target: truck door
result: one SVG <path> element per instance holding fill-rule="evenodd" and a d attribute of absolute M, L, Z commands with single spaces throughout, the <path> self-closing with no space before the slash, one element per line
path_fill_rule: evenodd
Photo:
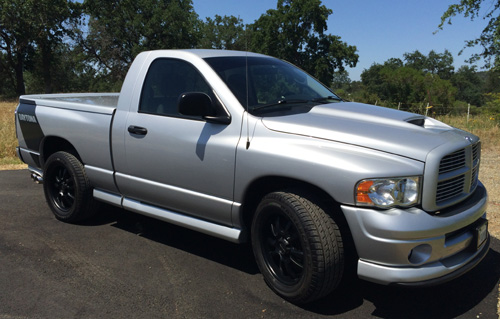
<path fill-rule="evenodd" d="M 200 118 L 179 114 L 177 107 L 177 102 L 180 95 L 186 92 L 203 92 L 209 95 L 214 103 L 219 103 L 211 87 L 194 66 L 184 60 L 161 58 L 154 61 L 151 65 L 145 79 L 137 112 L 130 112 L 125 122 L 125 131 L 123 145 L 124 149 L 123 156 L 114 159 L 117 185 L 124 196 L 152 205 L 227 225 L 231 225 L 231 212 L 236 148 L 240 135 L 239 125 L 208 123 Z"/>

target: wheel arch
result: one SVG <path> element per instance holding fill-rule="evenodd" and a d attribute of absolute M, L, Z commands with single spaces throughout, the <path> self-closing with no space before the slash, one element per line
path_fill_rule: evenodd
<path fill-rule="evenodd" d="M 81 158 L 76 149 L 69 141 L 63 138 L 56 136 L 48 136 L 43 139 L 41 146 L 41 150 L 40 155 L 42 168 L 44 167 L 45 163 L 50 156 L 55 153 L 59 151 L 64 151 L 69 153 L 75 156 L 79 161 L 83 163 Z"/>
<path fill-rule="evenodd" d="M 338 202 L 329 194 L 321 188 L 313 184 L 301 180 L 278 176 L 266 176 L 253 181 L 247 188 L 243 198 L 243 205 L 241 221 L 243 228 L 249 230 L 251 225 L 253 216 L 258 205 L 265 195 L 277 191 L 288 191 L 292 190 L 304 194 L 312 194 L 319 202 L 317 203 L 337 221 L 342 228 L 346 227 L 350 234 L 347 222 Z"/>

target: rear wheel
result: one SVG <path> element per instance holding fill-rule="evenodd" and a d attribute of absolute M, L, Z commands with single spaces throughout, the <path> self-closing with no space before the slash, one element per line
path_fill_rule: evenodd
<path fill-rule="evenodd" d="M 342 277 L 344 262 L 343 244 L 339 229 L 334 220 L 321 208 L 315 204 L 312 196 L 304 195 L 293 192 L 276 192 L 266 195 L 257 208 L 252 225 L 252 244 L 256 260 L 260 270 L 266 282 L 277 294 L 294 303 L 306 303 L 320 298 L 332 292 L 338 285 Z"/>
<path fill-rule="evenodd" d="M 44 172 L 43 176 L 44 180 L 44 193 L 49 206 L 57 219 L 67 222 L 76 222 L 81 221 L 90 217 L 95 213 L 96 207 L 92 192 L 92 188 L 86 175 L 82 163 L 72 154 L 65 152 L 56 152 L 49 157 L 44 167 Z"/>

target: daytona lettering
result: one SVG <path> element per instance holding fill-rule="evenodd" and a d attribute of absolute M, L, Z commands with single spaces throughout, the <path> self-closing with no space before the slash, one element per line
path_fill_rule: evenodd
<path fill-rule="evenodd" d="M 34 123 L 37 123 L 37 120 L 35 116 L 34 115 L 24 114 L 19 113 L 18 116 L 19 120 L 22 121 Z"/>

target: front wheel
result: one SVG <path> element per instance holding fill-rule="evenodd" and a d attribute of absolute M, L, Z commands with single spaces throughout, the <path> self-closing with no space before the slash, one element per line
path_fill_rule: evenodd
<path fill-rule="evenodd" d="M 302 196 L 295 192 L 275 192 L 265 196 L 259 205 L 254 216 L 252 224 L 252 245 L 257 264 L 266 282 L 277 294 L 294 303 L 306 303 L 320 298 L 332 292 L 338 285 L 342 277 L 344 264 L 343 244 L 339 229 L 334 220 L 307 195 Z"/>
<path fill-rule="evenodd" d="M 44 180 L 43 186 L 46 199 L 49 206 L 57 219 L 71 223 L 81 221 L 90 217 L 95 213 L 96 206 L 93 198 L 92 189 L 82 164 L 74 155 L 66 152 L 56 152 L 49 157 L 45 165 L 43 174 Z"/>

